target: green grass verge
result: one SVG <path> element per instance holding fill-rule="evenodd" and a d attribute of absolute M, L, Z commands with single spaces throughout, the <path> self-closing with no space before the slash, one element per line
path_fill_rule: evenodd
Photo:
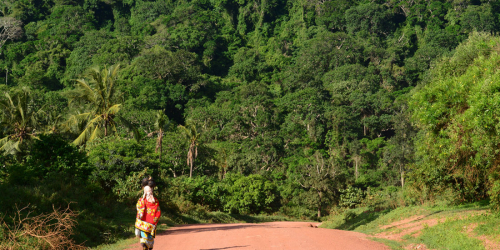
<path fill-rule="evenodd" d="M 422 230 L 422 234 L 417 238 L 417 242 L 425 244 L 428 248 L 435 249 L 461 250 L 465 249 L 472 250 L 485 250 L 482 241 L 478 239 L 469 237 L 465 231 L 466 227 L 471 224 L 471 221 L 476 221 L 471 219 L 461 220 L 457 220 L 448 220 L 444 222 L 432 227 L 427 227 Z"/>
<path fill-rule="evenodd" d="M 404 245 L 403 243 L 390 240 L 386 239 L 371 237 L 368 239 L 382 243 L 387 246 L 393 250 L 403 250 Z"/>
<path fill-rule="evenodd" d="M 406 245 L 413 243 L 417 244 L 422 243 L 431 249 L 469 249 L 473 250 L 480 249 L 485 249 L 484 244 L 478 237 L 484 235 L 496 240 L 499 244 L 500 234 L 500 228 L 496 225 L 500 224 L 500 215 L 490 214 L 488 201 L 477 202 L 454 206 L 439 205 L 435 206 L 424 206 L 402 207 L 394 209 L 389 209 L 377 211 L 364 207 L 346 210 L 342 213 L 336 215 L 332 215 L 326 218 L 320 227 L 327 228 L 356 231 L 372 235 L 383 232 L 392 233 L 398 233 L 403 229 L 395 228 L 382 229 L 381 227 L 401 220 L 417 216 L 423 216 L 422 220 L 433 219 L 445 219 L 445 222 L 436 225 L 431 227 L 424 227 L 416 238 L 411 234 L 404 236 L 402 242 L 398 242 L 374 237 L 371 239 L 381 242 L 394 249 L 401 249 Z M 475 227 L 474 231 L 470 227 Z"/>

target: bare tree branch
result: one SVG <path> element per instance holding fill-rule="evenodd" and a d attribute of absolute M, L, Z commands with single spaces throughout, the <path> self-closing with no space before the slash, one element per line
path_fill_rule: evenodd
<path fill-rule="evenodd" d="M 23 33 L 22 28 L 21 29 L 22 22 L 11 17 L 0 17 L 0 48 L 5 44 L 7 40 L 13 40 L 17 39 L 21 37 Z"/>

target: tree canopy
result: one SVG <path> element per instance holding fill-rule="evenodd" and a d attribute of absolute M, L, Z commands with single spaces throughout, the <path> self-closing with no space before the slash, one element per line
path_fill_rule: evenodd
<path fill-rule="evenodd" d="M 113 190 L 120 190 L 129 178 L 146 168 L 166 178 L 194 177 L 185 184 L 193 189 L 206 182 L 219 187 L 221 202 L 203 200 L 213 209 L 246 212 L 275 211 L 277 205 L 292 213 L 307 213 L 320 216 L 333 205 L 341 205 L 341 197 L 355 197 L 370 190 L 405 189 L 409 194 L 405 199 L 408 204 L 430 199 L 445 191 L 456 192 L 460 202 L 500 196 L 491 190 L 500 180 L 496 173 L 498 164 L 498 67 L 500 3 L 495 1 L 407 0 L 328 0 L 324 1 L 184 0 L 7 0 L 0 2 L 0 91 L 8 93 L 29 89 L 36 99 L 20 94 L 2 94 L 0 147 L 8 152 L 23 151 L 20 142 L 46 131 L 78 146 L 84 145 L 94 180 Z M 238 196 L 230 197 L 221 190 L 250 190 L 255 186 L 261 192 L 250 198 L 238 191 Z M 24 161 L 18 157 L 5 160 L 12 166 Z M 26 145 L 24 156 L 29 157 L 31 148 Z M 144 140 L 131 143 L 133 137 Z M 47 112 L 38 120 L 42 110 Z"/>

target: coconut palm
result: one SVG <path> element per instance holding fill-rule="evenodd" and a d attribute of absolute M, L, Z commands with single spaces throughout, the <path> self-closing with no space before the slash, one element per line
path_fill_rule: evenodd
<path fill-rule="evenodd" d="M 77 102 L 86 106 L 86 111 L 80 112 L 71 116 L 65 124 L 73 130 L 78 130 L 79 125 L 84 124 L 83 131 L 79 130 L 80 134 L 74 141 L 73 144 L 78 145 L 82 145 L 93 140 L 117 133 L 116 122 L 119 122 L 129 128 L 131 124 L 124 119 L 116 116 L 120 110 L 122 105 L 117 100 L 115 87 L 116 81 L 120 66 L 115 65 L 108 68 L 106 66 L 101 70 L 97 67 L 90 68 L 86 79 L 80 79 L 76 80 L 77 85 L 75 90 L 68 92 L 67 94 L 71 102 Z M 136 131 L 134 129 L 134 135 L 138 140 Z"/>
<path fill-rule="evenodd" d="M 156 114 L 156 120 L 154 125 L 155 131 L 152 132 L 147 135 L 150 137 L 154 134 L 157 134 L 157 141 L 156 145 L 155 152 L 156 153 L 160 152 L 159 157 L 159 158 L 161 162 L 162 152 L 162 140 L 165 132 L 171 129 L 173 124 L 165 113 L 164 110 L 158 110 Z"/>
<path fill-rule="evenodd" d="M 22 146 L 32 140 L 37 138 L 38 130 L 41 125 L 38 118 L 44 113 L 43 108 L 36 107 L 32 94 L 28 88 L 23 88 L 11 94 L 9 93 L 5 93 L 5 98 L 0 100 L 1 116 L 0 122 L 2 129 L 1 134 L 5 135 L 0 140 L 0 151 L 4 151 L 4 154 L 11 154 L 16 155 L 22 151 Z"/>
<path fill-rule="evenodd" d="M 194 161 L 198 154 L 198 150 L 197 150 L 199 142 L 198 141 L 200 137 L 200 133 L 198 132 L 198 128 L 195 123 L 191 120 L 187 120 L 186 122 L 186 126 L 179 125 L 178 127 L 179 127 L 185 136 L 189 143 L 187 158 L 187 163 L 190 167 L 190 179 L 192 176 Z"/>

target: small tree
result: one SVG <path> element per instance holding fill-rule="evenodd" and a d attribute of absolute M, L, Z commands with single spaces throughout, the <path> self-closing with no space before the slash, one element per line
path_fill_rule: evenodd
<path fill-rule="evenodd" d="M 22 150 L 21 145 L 36 138 L 40 125 L 39 118 L 44 112 L 42 108 L 38 108 L 34 103 L 34 99 L 29 89 L 27 88 L 23 88 L 17 91 L 16 91 L 11 94 L 5 92 L 5 98 L 0 100 L 1 116 L 0 122 L 3 132 L 6 136 L 0 139 L 0 151 L 4 151 L 5 154 L 19 154 Z"/>
<path fill-rule="evenodd" d="M 87 111 L 82 112 L 71 116 L 66 123 L 69 128 L 74 130 L 78 130 L 79 125 L 83 123 L 84 127 L 80 134 L 73 142 L 76 145 L 81 145 L 99 138 L 105 137 L 112 133 L 117 134 L 116 123 L 118 120 L 126 127 L 134 131 L 134 136 L 138 141 L 138 133 L 125 119 L 116 117 L 121 108 L 121 103 L 117 102 L 115 87 L 116 81 L 120 66 L 115 64 L 109 68 L 105 67 L 101 70 L 97 67 L 91 68 L 87 76 L 88 80 L 82 79 L 76 80 L 77 84 L 76 89 L 67 93 L 71 102 L 78 101 L 87 107 Z"/>
<path fill-rule="evenodd" d="M 199 140 L 201 134 L 198 132 L 198 128 L 195 123 L 191 120 L 187 120 L 186 122 L 186 126 L 178 125 L 179 129 L 184 133 L 185 137 L 189 142 L 188 152 L 187 157 L 187 163 L 190 167 L 190 179 L 192 176 L 194 161 L 198 155 L 198 148 L 199 144 L 198 140 Z"/>
<path fill-rule="evenodd" d="M 156 116 L 155 124 L 154 125 L 155 131 L 152 132 L 147 135 L 150 137 L 156 133 L 157 135 L 157 141 L 156 145 L 155 152 L 156 153 L 160 152 L 159 156 L 159 160 L 161 161 L 162 153 L 162 143 L 163 137 L 165 132 L 170 130 L 171 129 L 173 124 L 171 120 L 169 119 L 164 110 L 158 110 Z"/>

